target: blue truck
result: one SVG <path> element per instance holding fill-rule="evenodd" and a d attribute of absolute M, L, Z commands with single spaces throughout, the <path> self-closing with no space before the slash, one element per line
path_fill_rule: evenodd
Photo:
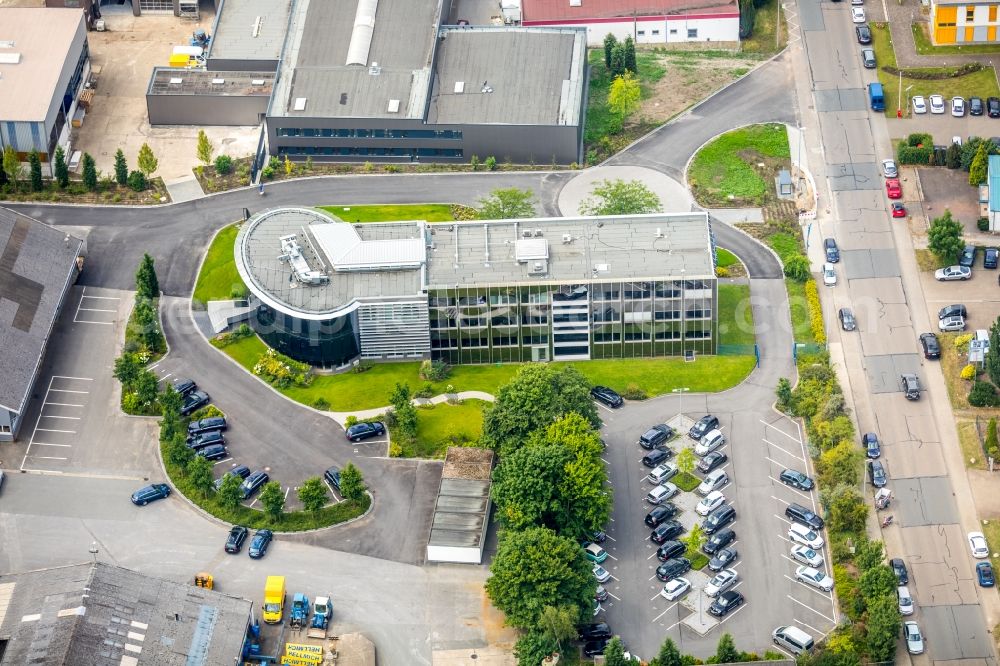
<path fill-rule="evenodd" d="M 885 111 L 885 101 L 883 88 L 880 82 L 874 82 L 869 84 L 868 85 L 868 89 L 870 105 L 873 111 Z"/>

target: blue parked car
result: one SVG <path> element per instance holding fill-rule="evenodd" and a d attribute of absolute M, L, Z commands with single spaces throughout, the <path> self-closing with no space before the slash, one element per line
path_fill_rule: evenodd
<path fill-rule="evenodd" d="M 995 584 L 995 579 L 993 569 L 991 563 L 987 562 L 979 562 L 976 567 L 976 571 L 979 584 L 982 587 L 993 587 Z"/>
<path fill-rule="evenodd" d="M 250 544 L 248 551 L 249 558 L 258 559 L 263 557 L 266 553 L 268 547 L 273 538 L 273 531 L 266 529 L 261 529 L 256 532 Z"/>
<path fill-rule="evenodd" d="M 144 506 L 150 502 L 168 497 L 170 493 L 170 487 L 165 484 L 152 484 L 139 489 L 132 494 L 131 499 L 132 503 L 138 506 Z"/>
<path fill-rule="evenodd" d="M 384 424 L 380 422 L 373 422 L 371 423 L 358 423 L 347 429 L 346 434 L 347 438 L 354 443 L 372 437 L 376 437 L 384 434 L 386 430 Z"/>
<path fill-rule="evenodd" d="M 880 457 L 880 444 L 876 434 L 871 432 L 863 435 L 862 439 L 862 443 L 866 451 L 866 454 L 869 459 L 876 459 Z"/>

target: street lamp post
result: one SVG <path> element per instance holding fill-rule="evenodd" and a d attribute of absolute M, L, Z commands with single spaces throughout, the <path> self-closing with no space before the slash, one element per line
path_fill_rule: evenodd
<path fill-rule="evenodd" d="M 92 556 L 95 564 L 97 560 L 97 555 L 99 551 L 96 541 L 94 541 L 91 546 L 88 550 Z"/>
<path fill-rule="evenodd" d="M 901 116 L 901 107 L 900 109 L 902 94 L 902 73 L 900 69 L 898 80 L 899 82 L 899 94 L 897 100 L 897 117 L 900 118 Z"/>
<path fill-rule="evenodd" d="M 688 387 L 683 387 L 679 388 L 676 388 L 671 391 L 673 393 L 679 394 L 680 403 L 679 406 L 679 413 L 683 415 L 683 408 L 682 410 L 683 401 L 682 403 L 684 393 L 690 390 Z"/>

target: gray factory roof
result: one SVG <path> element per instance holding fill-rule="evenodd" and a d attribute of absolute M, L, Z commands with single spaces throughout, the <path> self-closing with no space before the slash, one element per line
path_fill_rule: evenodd
<path fill-rule="evenodd" d="M 0 641 L 7 641 L 0 664 L 50 666 L 136 666 L 144 664 L 159 666 L 203 666 L 234 663 L 240 655 L 252 606 L 250 601 L 187 584 L 153 578 L 130 570 L 101 563 L 87 563 L 0 576 Z"/>
<path fill-rule="evenodd" d="M 422 222 L 408 222 L 353 224 L 338 221 L 321 211 L 302 208 L 284 208 L 262 212 L 244 224 L 237 237 L 235 247 L 237 270 L 253 293 L 265 303 L 288 314 L 307 319 L 324 319 L 346 314 L 363 300 L 420 298 L 423 290 L 423 272 L 427 257 Z M 284 258 L 283 238 L 294 235 L 302 257 L 296 261 Z"/>
<path fill-rule="evenodd" d="M 452 547 L 481 548 L 488 526 L 487 522 L 490 503 L 489 499 L 493 458 L 493 452 L 487 449 L 459 447 L 450 447 L 447 452 L 435 509 L 432 519 L 429 547 Z"/>
<path fill-rule="evenodd" d="M 281 78 L 270 113 L 277 116 L 423 118 L 430 77 L 429 70 L 437 23 L 439 3 L 427 0 L 302 0 L 294 8 Z M 396 100 L 397 111 L 390 111 L 390 100 Z"/>
<path fill-rule="evenodd" d="M 197 95 L 250 97 L 257 96 L 270 96 L 275 76 L 275 72 L 213 71 L 194 69 L 182 69 L 167 67 L 154 67 L 146 94 L 161 95 Z"/>
<path fill-rule="evenodd" d="M 574 125 L 579 123 L 586 62 L 586 28 L 479 28 L 455 27 L 441 30 L 428 122 L 442 123 L 553 125 Z"/>
<path fill-rule="evenodd" d="M 76 260 L 82 250 L 83 242 L 57 229 L 4 208 L 0 208 L 0 350 L 0 406 L 19 413 L 30 391 L 36 370 L 39 365 L 70 279 L 76 272 Z"/>
<path fill-rule="evenodd" d="M 558 283 L 607 279 L 703 278 L 714 277 L 714 261 L 709 221 L 706 213 L 681 213 L 625 216 L 559 218 L 430 224 L 433 245 L 428 264 L 428 288 L 448 288 L 457 285 L 493 284 L 502 285 Z"/>
<path fill-rule="evenodd" d="M 209 54 L 210 58 L 241 60 L 278 60 L 284 43 L 292 0 L 223 0 L 223 4 L 219 7 Z"/>

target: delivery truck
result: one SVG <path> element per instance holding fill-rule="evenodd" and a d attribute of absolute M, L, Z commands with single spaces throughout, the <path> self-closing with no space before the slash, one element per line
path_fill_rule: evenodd
<path fill-rule="evenodd" d="M 263 609 L 262 618 L 265 623 L 272 624 L 277 624 L 282 622 L 285 602 L 286 598 L 285 581 L 285 576 L 268 576 L 265 584 Z"/>

